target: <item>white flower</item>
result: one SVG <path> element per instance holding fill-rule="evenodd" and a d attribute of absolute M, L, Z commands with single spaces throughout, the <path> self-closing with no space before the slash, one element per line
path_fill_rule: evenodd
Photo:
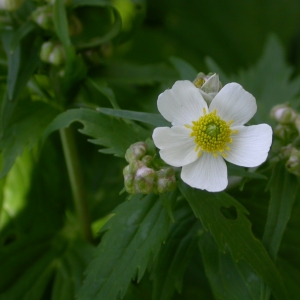
<path fill-rule="evenodd" d="M 160 156 L 167 163 L 175 167 L 182 167 L 181 177 L 184 182 L 193 187 L 213 192 L 224 190 L 228 184 L 227 173 L 227 167 L 224 159 L 233 164 L 246 167 L 254 167 L 260 165 L 266 160 L 272 140 L 272 128 L 266 124 L 242 126 L 253 117 L 257 109 L 255 98 L 236 83 L 231 83 L 224 86 L 211 102 L 209 108 L 197 88 L 190 81 L 177 81 L 170 90 L 166 90 L 158 98 L 158 109 L 165 119 L 171 122 L 173 126 L 156 128 L 153 133 L 154 144 L 160 149 Z"/>

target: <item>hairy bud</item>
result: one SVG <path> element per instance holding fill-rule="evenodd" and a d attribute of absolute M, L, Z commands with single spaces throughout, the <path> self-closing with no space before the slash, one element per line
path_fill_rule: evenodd
<path fill-rule="evenodd" d="M 281 124 L 292 124 L 295 120 L 297 115 L 295 111 L 290 107 L 285 104 L 281 104 L 273 107 L 270 114 L 271 118 L 275 120 Z"/>
<path fill-rule="evenodd" d="M 144 142 L 138 142 L 136 143 L 131 145 L 127 150 L 125 154 L 125 157 L 126 161 L 130 163 L 131 162 L 135 160 L 140 160 L 146 154 L 148 147 L 146 143 Z"/>

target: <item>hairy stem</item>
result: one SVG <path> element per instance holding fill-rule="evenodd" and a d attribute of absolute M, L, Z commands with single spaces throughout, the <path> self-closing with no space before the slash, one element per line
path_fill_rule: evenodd
<path fill-rule="evenodd" d="M 73 133 L 71 128 L 65 128 L 60 130 L 60 135 L 67 167 L 71 188 L 76 211 L 78 216 L 82 233 L 83 238 L 88 242 L 93 243 L 93 238 L 91 228 L 90 219 L 87 204 L 82 175 L 78 157 L 77 148 L 76 149 Z"/>

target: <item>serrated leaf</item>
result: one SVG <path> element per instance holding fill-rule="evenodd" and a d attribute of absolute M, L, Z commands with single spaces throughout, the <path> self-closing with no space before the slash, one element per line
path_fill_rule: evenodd
<path fill-rule="evenodd" d="M 260 241 L 254 237 L 251 231 L 251 224 L 245 215 L 247 212 L 245 208 L 233 198 L 225 193 L 211 193 L 204 191 L 191 188 L 182 182 L 180 182 L 179 187 L 181 191 L 191 206 L 195 214 L 201 221 L 205 229 L 210 231 L 221 251 L 225 251 L 225 244 L 229 247 L 232 256 L 235 261 L 242 260 L 249 264 L 258 275 L 269 285 L 272 290 L 274 297 L 279 300 L 287 299 L 286 291 L 279 273 L 270 257 Z M 226 215 L 225 212 L 230 212 L 232 207 L 233 215 Z"/>
<path fill-rule="evenodd" d="M 93 137 L 94 139 L 88 140 L 92 143 L 106 147 L 103 152 L 114 154 L 120 157 L 124 157 L 126 151 L 130 145 L 136 142 L 145 140 L 148 136 L 147 132 L 138 126 L 133 126 L 124 122 L 121 120 L 107 116 L 91 109 L 72 109 L 60 114 L 48 127 L 45 131 L 44 136 L 45 137 L 52 132 L 61 128 L 68 127 L 72 122 L 78 121 L 84 125 L 83 129 L 79 129 L 80 132 L 86 135 Z"/>
<path fill-rule="evenodd" d="M 136 121 L 138 121 L 153 125 L 158 127 L 169 126 L 170 126 L 170 123 L 163 118 L 160 114 L 148 113 L 134 111 L 122 110 L 106 108 L 97 108 L 97 111 L 101 112 L 101 113 L 113 116 L 119 117 Z"/>
<path fill-rule="evenodd" d="M 171 227 L 167 241 L 163 245 L 155 264 L 152 272 L 152 276 L 154 283 L 152 298 L 154 300 L 166 300 L 171 299 L 176 290 L 181 293 L 182 287 L 182 282 L 184 274 L 188 265 L 189 264 L 196 249 L 197 239 L 197 232 L 201 227 L 200 223 L 193 215 L 189 207 L 181 206 L 175 212 L 175 216 L 176 222 Z"/>
<path fill-rule="evenodd" d="M 189 64 L 182 59 L 176 57 L 172 57 L 169 59 L 175 68 L 178 72 L 181 80 L 188 80 L 193 81 L 196 77 L 198 73 L 196 69 L 195 69 Z"/>
<path fill-rule="evenodd" d="M 235 262 L 232 258 L 231 254 L 226 251 L 225 252 L 221 252 L 210 234 L 206 232 L 199 237 L 199 247 L 200 247 L 207 276 L 216 299 L 223 300 L 255 300 L 260 299 L 260 293 L 261 283 L 260 279 L 251 269 L 246 263 L 241 261 Z"/>
<path fill-rule="evenodd" d="M 97 249 L 96 256 L 86 270 L 86 278 L 82 287 L 78 295 L 78 300 L 115 300 L 119 294 L 122 299 L 126 291 L 131 280 L 137 277 L 138 282 L 141 279 L 148 265 L 157 255 L 162 243 L 166 238 L 169 229 L 170 219 L 166 211 L 156 195 L 151 194 L 144 197 L 137 195 L 130 200 L 117 207 L 115 211 L 115 216 L 111 218 L 101 231 L 107 231 L 104 235 Z"/>

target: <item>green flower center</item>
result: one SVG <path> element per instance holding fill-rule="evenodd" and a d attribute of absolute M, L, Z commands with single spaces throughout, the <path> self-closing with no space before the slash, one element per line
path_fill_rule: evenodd
<path fill-rule="evenodd" d="M 223 153 L 226 149 L 228 151 L 231 149 L 226 145 L 232 142 L 231 134 L 237 133 L 237 130 L 231 130 L 230 127 L 233 121 L 228 122 L 228 123 L 223 120 L 216 114 L 216 110 L 206 115 L 206 111 L 204 108 L 204 116 L 200 117 L 198 121 L 192 121 L 193 125 L 187 127 L 193 130 L 192 131 L 189 136 L 193 137 L 196 144 L 196 151 L 199 151 L 199 157 L 203 151 L 209 152 L 216 156 L 219 151 L 222 156 L 227 156 Z"/>

